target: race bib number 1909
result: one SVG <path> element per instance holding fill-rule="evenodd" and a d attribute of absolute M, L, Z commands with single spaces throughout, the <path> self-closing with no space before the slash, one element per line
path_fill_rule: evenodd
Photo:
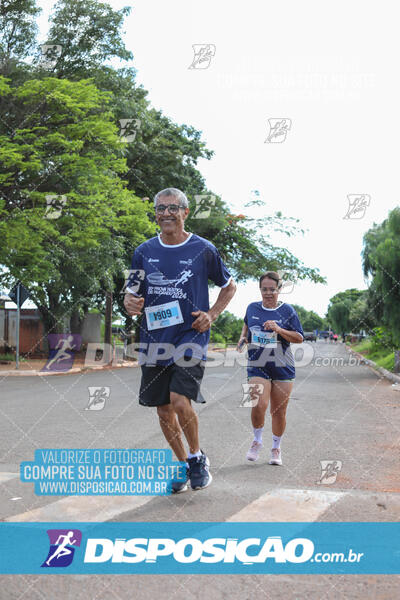
<path fill-rule="evenodd" d="M 164 304 L 145 308 L 147 327 L 149 331 L 167 327 L 181 323 L 183 323 L 183 319 L 179 303 L 177 300 Z"/>

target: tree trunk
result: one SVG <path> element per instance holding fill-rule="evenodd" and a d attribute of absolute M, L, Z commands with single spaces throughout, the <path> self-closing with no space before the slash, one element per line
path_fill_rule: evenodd
<path fill-rule="evenodd" d="M 79 308 L 74 308 L 71 313 L 70 320 L 70 332 L 73 334 L 81 334 L 82 330 L 83 323 L 84 317 L 81 316 L 81 312 Z"/>
<path fill-rule="evenodd" d="M 56 320 L 53 315 L 46 306 L 42 305 L 38 305 L 38 309 L 42 317 L 43 322 L 44 326 L 45 336 L 46 336 L 50 333 L 55 333 L 56 331 Z"/>

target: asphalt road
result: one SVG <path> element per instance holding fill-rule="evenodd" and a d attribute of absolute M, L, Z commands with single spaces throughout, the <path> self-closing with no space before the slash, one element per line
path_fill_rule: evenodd
<path fill-rule="evenodd" d="M 16 476 L 21 461 L 32 460 L 36 448 L 166 448 L 154 411 L 137 405 L 140 370 L 135 367 L 52 377 L 9 377 L 1 380 L 0 515 L 2 520 L 42 521 L 47 520 L 174 521 L 286 521 L 398 521 L 400 513 L 400 393 L 393 390 L 389 382 L 377 376 L 366 366 L 348 363 L 349 356 L 341 343 L 336 345 L 320 341 L 312 345 L 316 356 L 310 364 L 299 368 L 287 416 L 287 429 L 282 441 L 283 467 L 268 466 L 270 442 L 270 419 L 266 423 L 262 456 L 256 464 L 249 464 L 244 457 L 252 438 L 249 407 L 240 406 L 243 398 L 242 384 L 246 383 L 245 368 L 237 363 L 235 351 L 223 365 L 207 367 L 202 389 L 207 404 L 198 406 L 201 446 L 210 458 L 214 482 L 206 490 L 169 497 L 134 498 L 94 503 L 90 499 L 35 496 L 32 484 L 21 483 Z M 211 575 L 174 576 L 1 576 L 0 598 L 72 598 L 78 599 L 127 598 L 230 598 L 373 598 L 392 599 L 400 596 L 400 576 L 390 575 L 217 576 Z M 109 386 L 110 394 L 102 410 L 87 410 L 90 386 Z M 321 484 L 321 464 L 325 459 L 342 466 L 335 481 L 329 485 Z"/>

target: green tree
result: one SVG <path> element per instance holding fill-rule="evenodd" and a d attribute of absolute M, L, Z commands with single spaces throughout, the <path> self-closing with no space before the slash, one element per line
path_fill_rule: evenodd
<path fill-rule="evenodd" d="M 243 326 L 243 319 L 238 318 L 227 310 L 223 311 L 212 325 L 210 337 L 211 341 L 220 343 L 220 342 L 232 344 L 237 343 Z"/>
<path fill-rule="evenodd" d="M 370 284 L 368 292 L 368 299 L 369 313 L 375 314 L 379 324 L 387 326 L 397 347 L 400 345 L 400 208 L 396 207 L 389 213 L 388 218 L 379 225 L 375 224 L 364 236 L 363 259 L 363 267 L 365 276 L 369 278 Z"/>
<path fill-rule="evenodd" d="M 58 76 L 70 79 L 86 78 L 89 71 L 95 73 L 109 59 L 113 57 L 125 60 L 132 59 L 132 53 L 127 50 L 121 36 L 121 30 L 124 19 L 130 12 L 130 7 L 125 7 L 120 10 L 113 10 L 109 4 L 100 2 L 96 0 L 60 0 L 55 5 L 48 37 L 48 44 L 56 44 L 62 47 L 61 53 L 54 68 Z"/>
<path fill-rule="evenodd" d="M 324 322 L 323 318 L 313 311 L 308 311 L 307 316 L 303 323 L 302 322 L 303 330 L 307 331 L 322 330 L 324 326 Z"/>
<path fill-rule="evenodd" d="M 15 71 L 19 61 L 27 57 L 35 49 L 37 28 L 35 21 L 36 16 L 40 13 L 40 9 L 37 9 L 35 0 L 2 0 L 0 4 L 0 75 L 8 76 Z"/>
<path fill-rule="evenodd" d="M 198 194 L 214 195 L 217 199 L 208 219 L 197 219 L 190 216 L 186 224 L 189 229 L 213 242 L 219 249 L 227 264 L 239 281 L 258 276 L 267 269 L 287 269 L 296 278 L 324 282 L 317 269 L 307 268 L 285 248 L 274 247 L 269 240 L 271 231 L 280 231 L 290 236 L 301 232 L 295 219 L 284 218 L 281 213 L 256 219 L 243 215 L 232 215 L 228 205 L 211 191 L 206 189 L 204 180 L 196 165 L 200 158 L 210 159 L 213 154 L 201 139 L 201 132 L 186 124 L 179 125 L 149 105 L 146 91 L 136 85 L 134 69 L 113 69 L 103 61 L 119 58 L 130 58 L 129 54 L 124 53 L 119 30 L 128 11 L 116 11 L 95 0 L 60 0 L 56 5 L 47 42 L 62 44 L 63 51 L 54 69 L 55 76 L 69 78 L 94 77 L 97 86 L 112 93 L 112 104 L 116 122 L 122 119 L 132 119 L 135 124 L 135 139 L 125 147 L 128 170 L 125 176 L 128 187 L 141 197 L 152 199 L 157 192 L 166 187 L 176 187 L 183 190 L 194 204 L 194 196 Z M 96 27 L 89 27 L 90 35 L 86 34 L 86 22 L 97 23 Z M 153 219 L 152 202 L 147 204 L 149 217 Z M 265 207 L 259 200 L 261 211 L 265 212 Z M 99 44 L 103 50 L 98 51 Z"/>
<path fill-rule="evenodd" d="M 27 77 L 43 84 L 41 95 L 34 88 L 30 108 L 41 118 L 34 125 L 26 110 L 30 99 L 25 98 L 25 107 L 20 98 L 11 111 L 3 100 L 0 115 L 7 127 L 19 129 L 24 119 L 28 117 L 27 131 L 21 131 L 19 141 L 8 139 L 6 164 L 2 184 L 10 188 L 6 190 L 6 210 L 30 211 L 43 204 L 43 194 L 68 194 L 68 209 L 72 209 L 75 189 L 78 197 L 84 195 L 87 214 L 80 214 L 89 229 L 92 225 L 91 216 L 98 217 L 98 207 L 95 201 L 89 209 L 87 204 L 92 203 L 90 189 L 95 197 L 112 196 L 119 185 L 118 199 L 135 198 L 128 204 L 142 225 L 128 231 L 126 235 L 111 220 L 100 249 L 110 257 L 108 263 L 93 242 L 92 253 L 80 264 L 107 265 L 102 278 L 94 278 L 102 284 L 89 289 L 84 278 L 74 283 L 73 289 L 87 292 L 80 305 L 71 291 L 59 301 L 49 298 L 49 311 L 54 314 L 55 305 L 76 307 L 80 314 L 91 304 L 101 309 L 104 295 L 101 288 L 119 290 L 123 285 L 122 264 L 128 268 L 135 245 L 154 234 L 155 229 L 152 203 L 144 200 L 139 207 L 138 198 L 151 198 L 160 189 L 173 186 L 182 189 L 193 202 L 195 194 L 210 194 L 196 165 L 200 158 L 211 159 L 212 153 L 201 139 L 201 132 L 186 124 L 179 125 L 149 105 L 146 90 L 136 84 L 134 68 L 113 68 L 117 60 L 129 60 L 132 54 L 125 49 L 121 33 L 124 18 L 130 9 L 115 11 L 107 4 L 92 0 L 60 0 L 55 6 L 46 44 L 61 46 L 61 54 L 51 68 L 51 75 L 69 86 L 73 80 L 79 92 L 82 85 L 96 85 L 101 103 L 90 106 L 92 125 L 85 118 L 90 108 L 83 103 L 81 129 L 88 125 L 82 137 L 77 137 L 78 123 L 59 134 L 57 128 L 68 122 L 68 101 L 61 110 L 58 122 L 53 110 L 59 88 L 47 97 L 45 90 L 49 80 L 49 71 L 44 69 L 37 48 L 36 61 L 19 65 L 19 70 L 12 73 L 10 85 L 20 87 Z M 257 219 L 242 215 L 232 215 L 228 205 L 215 194 L 216 202 L 209 219 L 188 219 L 188 228 L 216 244 L 236 279 L 241 281 L 258 276 L 267 269 L 290 271 L 294 278 L 324 282 L 317 269 L 308 268 L 285 248 L 274 247 L 270 242 L 271 231 L 282 231 L 289 236 L 301 233 L 297 220 L 284 218 L 280 212 Z M 47 235 L 49 226 L 57 229 L 63 223 L 47 223 L 29 231 L 27 246 L 42 248 L 42 238 Z M 136 128 L 133 141 L 123 144 L 117 140 L 120 119 L 133 119 Z M 65 228 L 62 232 L 62 241 L 67 246 L 72 262 L 75 237 Z M 98 166 L 87 169 L 84 160 L 86 152 L 99 155 Z M 35 4 L 27 3 L 27 12 L 21 15 L 21 23 L 25 19 L 31 23 Z M 53 285 L 56 299 L 60 297 L 57 280 L 50 277 L 47 284 L 49 294 Z M 32 27 L 29 31 L 29 57 L 35 45 L 34 33 Z M 78 154 L 81 169 L 80 175 L 72 162 Z M 45 160 L 37 146 L 45 143 L 47 154 Z M 121 294 L 116 297 L 119 309 L 124 314 Z M 21 182 L 16 180 L 18 168 L 22 171 Z M 40 308 L 44 311 L 46 298 L 42 296 Z M 41 271 L 32 260 L 32 272 Z M 108 176 L 109 180 L 105 186 L 98 183 Z M 71 268 L 78 280 L 80 270 Z M 14 264 L 8 255 L 5 265 Z M 82 139 L 84 143 L 83 149 L 76 149 Z M 21 51 L 16 41 L 14 54 Z M 132 319 L 126 318 L 127 327 L 131 327 Z M 56 148 L 53 161 L 51 143 Z M 76 115 L 77 106 L 74 99 L 72 105 Z M 28 50 L 17 56 L 28 57 Z M 35 136 L 45 136 L 34 143 Z M 10 93 L 4 89 L 3 99 Z M 26 90 L 33 85 L 28 80 Z M 22 144 L 22 134 L 28 145 Z M 85 176 L 87 185 L 82 192 Z M 115 201 L 107 204 L 114 207 Z"/>
<path fill-rule="evenodd" d="M 15 277 L 19 279 L 32 291 L 32 297 L 42 313 L 49 331 L 59 329 L 61 317 L 67 314 L 76 324 L 101 290 L 113 290 L 113 277 L 122 273 L 126 265 L 121 258 L 126 254 L 126 245 L 135 246 L 154 232 L 154 225 L 149 221 L 143 202 L 127 189 L 119 176 L 126 170 L 126 162 L 122 155 L 123 147 L 112 114 L 108 109 L 109 95 L 100 91 L 89 81 L 73 82 L 51 78 L 28 81 L 18 87 L 11 88 L 6 79 L 0 78 L 0 114 L 12 105 L 14 113 L 9 111 L 7 125 L 2 121 L 0 127 L 0 233 L 3 243 L 0 249 L 0 261 L 8 270 L 1 278 L 9 285 Z M 47 206 L 48 196 L 67 197 L 58 219 L 50 218 Z"/>
<path fill-rule="evenodd" d="M 303 307 L 296 304 L 291 304 L 296 311 L 298 315 L 304 331 L 313 331 L 316 329 L 323 330 L 325 326 L 324 319 L 317 314 L 313 311 L 309 311 Z"/>
<path fill-rule="evenodd" d="M 358 318 L 360 304 L 356 304 L 365 296 L 365 292 L 354 288 L 352 288 L 338 293 L 331 298 L 328 308 L 326 318 L 331 328 L 338 332 L 356 332 L 367 328 L 367 324 L 362 320 L 361 322 Z M 355 308 L 357 305 L 357 311 Z"/>

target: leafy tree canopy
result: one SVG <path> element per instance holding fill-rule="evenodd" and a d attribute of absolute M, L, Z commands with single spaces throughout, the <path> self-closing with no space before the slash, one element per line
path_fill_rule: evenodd
<path fill-rule="evenodd" d="M 391 330 L 394 342 L 398 347 L 400 343 L 400 208 L 396 207 L 389 213 L 388 218 L 379 225 L 375 224 L 364 236 L 364 245 L 362 254 L 364 274 L 369 278 L 370 286 L 368 293 L 368 303 L 370 311 L 377 315 L 378 324 L 387 326 Z"/>

